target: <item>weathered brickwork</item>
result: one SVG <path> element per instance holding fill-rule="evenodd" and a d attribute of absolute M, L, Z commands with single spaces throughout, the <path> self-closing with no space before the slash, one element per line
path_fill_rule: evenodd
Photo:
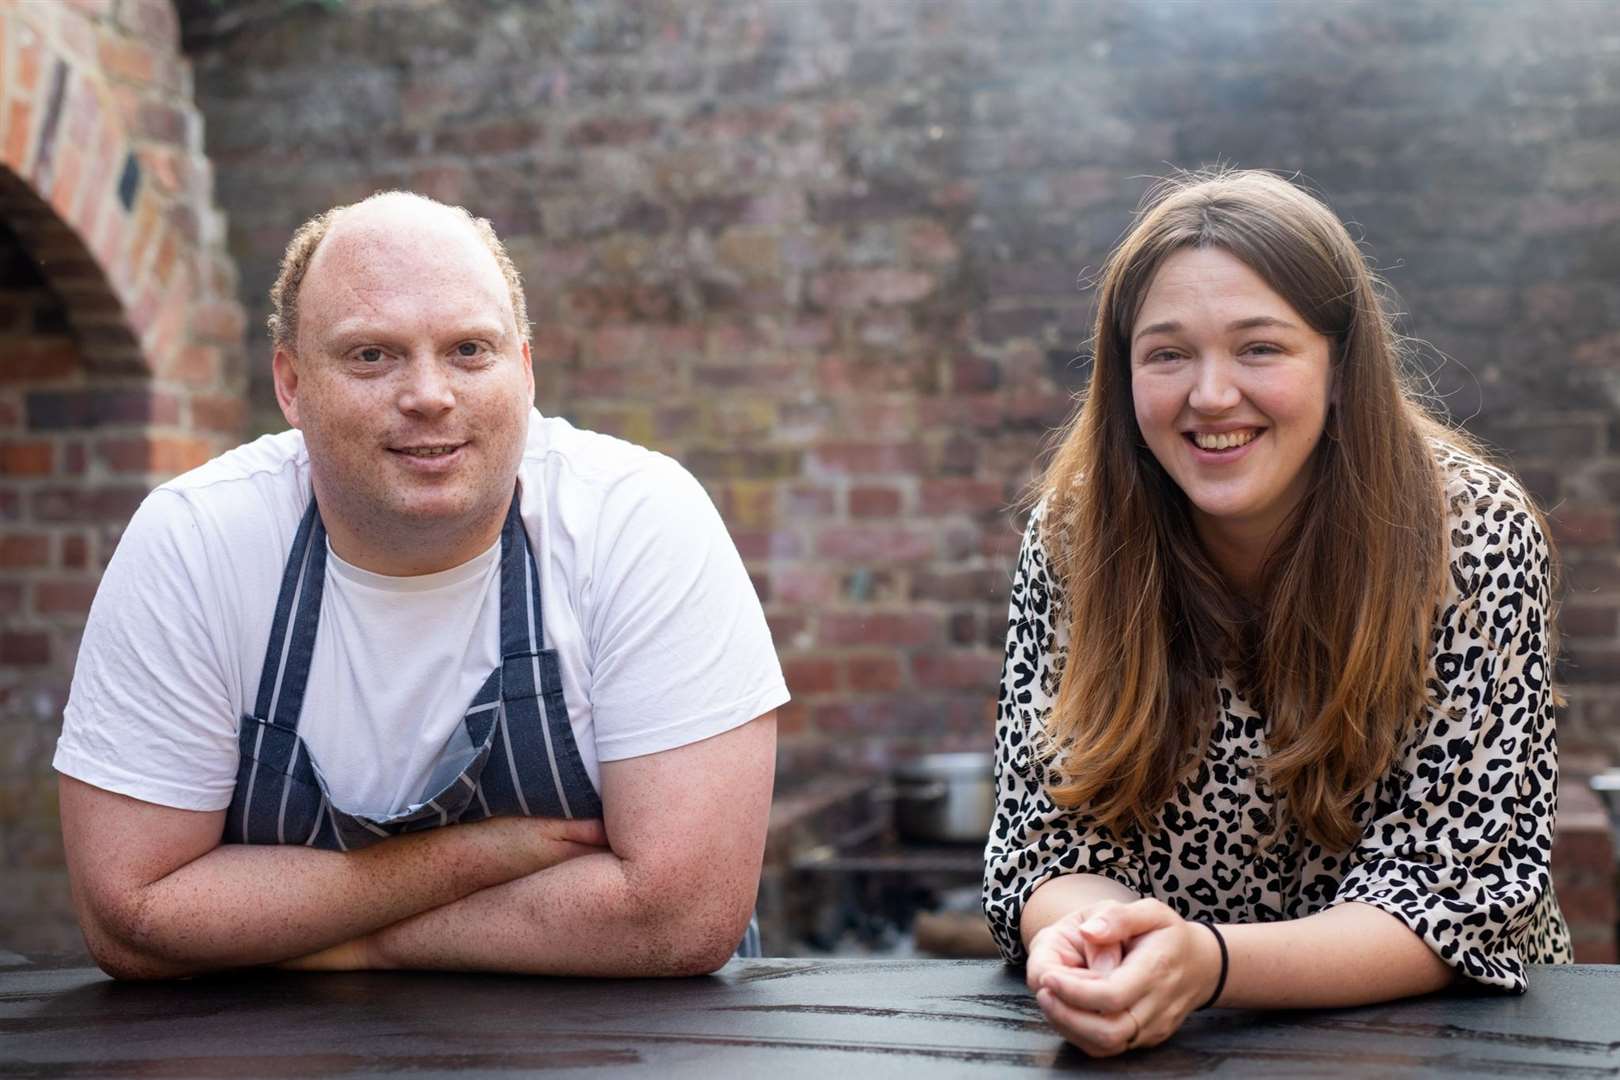
<path fill-rule="evenodd" d="M 204 192 L 191 220 L 210 254 L 220 233 L 205 194 L 213 168 L 241 276 L 255 427 L 279 428 L 261 330 L 266 292 L 287 235 L 310 213 L 383 187 L 408 187 L 472 206 L 506 235 L 529 283 L 541 408 L 670 451 L 700 475 L 728 519 L 766 606 L 796 699 L 783 715 L 785 784 L 828 762 L 871 766 L 918 748 L 982 747 L 987 739 L 1022 495 L 1083 374 L 1090 279 L 1152 176 L 1215 161 L 1301 171 L 1357 229 L 1401 296 L 1438 400 L 1500 448 L 1550 508 L 1566 571 L 1563 745 L 1593 761 L 1620 759 L 1620 251 L 1620 27 L 1609 5 L 1584 1 L 1277 4 L 1089 3 L 1000 0 L 346 0 L 337 4 L 180 2 L 211 166 L 164 0 L 0 1 L 0 152 L 44 203 L 38 160 L 56 58 L 70 60 L 68 103 L 82 84 L 109 88 L 96 123 L 140 146 L 137 203 L 114 247 L 166 267 L 160 235 L 190 236 L 159 198 L 172 191 Z M 184 438 L 237 422 L 234 399 L 193 387 L 229 382 L 240 330 L 232 307 L 203 305 L 187 327 L 224 351 L 172 350 L 129 377 L 152 393 L 127 394 L 123 368 L 91 360 L 92 346 L 131 355 L 119 333 L 77 332 L 83 387 L 39 358 L 33 398 L 0 381 L 0 431 L 9 447 L 53 424 L 52 463 L 79 461 L 117 492 L 107 455 L 183 464 L 185 449 L 153 450 L 144 435 Z M 123 185 L 124 167 L 70 166 L 64 150 L 52 186 Z M 119 310 L 150 345 L 163 302 L 118 290 Z M 41 767 L 49 746 L 0 735 L 7 777 Z M 0 492 L 11 558 L 38 558 L 40 528 L 17 527 Z M 1585 934 L 1613 912 L 1572 892 L 1565 901 Z M 219 298 L 232 294 L 229 265 L 211 256 L 200 280 Z M 99 307 L 52 278 L 73 327 Z M 116 518 L 115 495 L 93 510 L 80 490 L 55 512 Z M 72 633 L 15 647 L 57 665 Z M 114 418 L 129 425 L 115 443 L 70 432 Z M 102 533 L 84 555 L 105 558 Z"/>
<path fill-rule="evenodd" d="M 1302 171 L 1359 230 L 1411 313 L 1405 329 L 1432 344 L 1419 364 L 1452 414 L 1497 444 L 1548 505 L 1567 566 L 1565 748 L 1620 757 L 1620 335 L 1620 23 L 1610 5 L 1569 0 L 1523 5 L 1447 0 L 1407 6 L 1362 0 L 1326 4 L 1060 3 L 958 0 L 551 2 L 349 0 L 339 7 L 188 17 L 187 30 L 247 304 L 257 325 L 284 239 L 307 214 L 383 187 L 412 187 L 485 213 L 510 241 L 530 285 L 541 408 L 669 451 L 697 471 L 728 519 L 771 619 L 796 702 L 783 713 L 785 785 L 828 760 L 873 765 L 914 749 L 986 745 L 1022 495 L 1080 380 L 1091 296 L 1081 288 L 1123 229 L 1148 177 L 1216 161 Z M 257 421 L 278 428 L 263 345 L 254 339 Z"/>
<path fill-rule="evenodd" d="M 127 519 L 151 486 L 239 441 L 245 427 L 243 318 L 219 213 L 211 203 L 211 172 L 201 152 L 201 117 L 190 102 L 189 69 L 178 50 L 178 22 L 169 0 L 0 0 L 0 877 L 0 946 L 74 950 L 78 946 L 62 866 L 51 758 L 80 632 L 100 575 Z"/>
<path fill-rule="evenodd" d="M 1569 571 L 1566 745 L 1620 752 L 1620 566 L 1617 544 L 1620 241 L 1620 23 L 1604 5 L 1575 0 L 1532 7 L 1453 0 L 1430 4 L 1218 5 L 1188 34 L 1186 5 L 931 2 L 397 3 L 351 0 L 334 13 L 305 9 L 188 21 L 213 156 L 254 323 L 287 233 L 307 214 L 380 187 L 405 186 L 472 205 L 508 236 L 530 284 L 541 407 L 670 451 L 698 472 L 725 513 L 768 607 L 797 700 L 784 717 L 789 746 L 871 761 L 913 746 L 984 744 L 1022 490 L 1078 384 L 1090 298 L 1080 287 L 1126 224 L 1148 176 L 1219 160 L 1302 171 L 1360 229 L 1412 314 L 1407 328 L 1455 360 L 1423 362 L 1448 408 L 1503 448 L 1549 505 Z M 263 426 L 280 427 L 257 343 L 254 402 Z"/>

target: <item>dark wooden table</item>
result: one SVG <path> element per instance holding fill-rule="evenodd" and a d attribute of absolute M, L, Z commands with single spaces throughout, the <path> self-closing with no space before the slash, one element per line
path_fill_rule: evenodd
<path fill-rule="evenodd" d="M 1123 1072 L 1141 1076 L 1347 1077 L 1512 1076 L 1575 1078 L 1620 1076 L 1620 966 L 1539 967 L 1525 997 L 1452 994 L 1362 1009 L 1303 1013 L 1210 1012 L 1196 1015 L 1169 1044 L 1110 1061 L 1090 1062 L 1049 1032 L 1020 980 L 996 961 L 736 960 L 715 977 L 672 981 L 608 981 L 412 974 L 300 975 L 264 972 L 162 984 L 117 984 L 93 970 L 19 965 L 0 971 L 0 1076 L 189 1078 L 222 1077 L 410 1076 L 507 1077 L 533 1071 L 601 1076 L 637 1071 L 659 1076 L 791 1078 L 992 1076 L 1049 1071 Z"/>

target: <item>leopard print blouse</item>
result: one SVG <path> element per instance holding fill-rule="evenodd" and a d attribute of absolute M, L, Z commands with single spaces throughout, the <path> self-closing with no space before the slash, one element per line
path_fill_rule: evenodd
<path fill-rule="evenodd" d="M 1484 985 L 1523 992 L 1526 963 L 1571 961 L 1569 933 L 1551 887 L 1549 867 L 1556 803 L 1557 768 L 1545 626 L 1550 572 L 1549 550 L 1521 488 L 1505 473 L 1448 447 L 1439 447 L 1452 530 L 1449 583 L 1434 626 L 1427 704 L 1395 764 L 1355 809 L 1362 837 L 1349 851 L 1324 851 L 1292 825 L 1266 850 L 1274 799 L 1259 766 L 1266 754 L 1266 720 L 1223 677 L 1206 757 L 1147 829 L 1113 835 L 1080 812 L 1058 809 L 1046 795 L 1030 737 L 1052 708 L 1068 644 L 1067 617 L 1038 536 L 1040 509 L 1031 517 L 1016 571 L 997 719 L 997 807 L 986 851 L 983 901 L 990 927 L 1007 962 L 1025 961 L 1018 928 L 1025 901 L 1045 879 L 1071 873 L 1100 874 L 1167 903 L 1184 917 L 1245 924 L 1298 918 L 1350 900 L 1373 905 L 1402 921 L 1455 970 Z"/>

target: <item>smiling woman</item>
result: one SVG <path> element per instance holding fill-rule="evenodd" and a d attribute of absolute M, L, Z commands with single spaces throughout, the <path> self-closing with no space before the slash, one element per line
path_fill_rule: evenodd
<path fill-rule="evenodd" d="M 1400 345 L 1371 273 L 1343 225 L 1321 201 L 1267 172 L 1227 172 L 1189 177 L 1156 190 L 1101 276 L 1090 387 L 1041 484 L 1016 575 L 998 719 L 998 811 L 987 846 L 984 908 L 1006 958 L 1027 963 L 1028 981 L 1052 1025 L 1088 1053 L 1107 1054 L 1168 1039 L 1192 1009 L 1213 1004 L 1255 1007 L 1352 1005 L 1431 991 L 1457 978 L 1522 992 L 1525 963 L 1569 960 L 1568 933 L 1550 887 L 1548 864 L 1556 789 L 1549 609 L 1553 568 L 1539 512 L 1511 476 L 1484 462 L 1474 442 L 1430 416 L 1402 382 Z"/>

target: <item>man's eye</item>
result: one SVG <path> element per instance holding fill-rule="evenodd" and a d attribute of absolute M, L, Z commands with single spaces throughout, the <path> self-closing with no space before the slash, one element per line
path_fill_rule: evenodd
<path fill-rule="evenodd" d="M 379 361 L 384 357 L 381 348 L 371 347 L 360 349 L 357 355 L 363 361 L 367 363 L 374 363 Z"/>
<path fill-rule="evenodd" d="M 474 357 L 480 354 L 482 350 L 480 346 L 475 342 L 464 342 L 457 346 L 458 355 L 469 358 Z"/>

